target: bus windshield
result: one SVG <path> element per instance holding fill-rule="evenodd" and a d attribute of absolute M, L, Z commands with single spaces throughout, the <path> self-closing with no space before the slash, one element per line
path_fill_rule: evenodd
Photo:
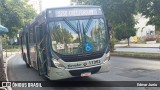
<path fill-rule="evenodd" d="M 76 20 L 70 20 L 64 19 L 63 21 L 59 21 L 51 22 L 49 24 L 50 31 L 51 33 L 52 47 L 54 51 L 62 55 L 73 55 L 78 54 L 91 53 L 104 50 L 107 44 L 107 37 L 104 21 L 102 18 L 98 18 L 94 19 L 92 18 L 88 18 L 90 19 Z"/>

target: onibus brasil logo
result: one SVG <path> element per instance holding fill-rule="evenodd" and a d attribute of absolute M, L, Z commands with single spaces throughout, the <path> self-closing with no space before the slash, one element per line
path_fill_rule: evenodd
<path fill-rule="evenodd" d="M 0 89 L 1 90 L 1 89 L 2 88 L 2 89 L 3 90 L 3 89 L 6 90 L 8 90 L 5 88 L 12 87 L 42 87 L 41 83 L 33 82 L 2 82 L 2 87 L 1 87 L 0 87 Z"/>
<path fill-rule="evenodd" d="M 8 87 L 11 87 L 11 82 L 2 82 L 2 87 L 0 87 L 0 90 L 7 90 Z"/>

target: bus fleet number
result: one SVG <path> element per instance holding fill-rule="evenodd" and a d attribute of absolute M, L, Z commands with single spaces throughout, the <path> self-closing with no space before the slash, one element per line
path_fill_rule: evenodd
<path fill-rule="evenodd" d="M 100 60 L 96 60 L 92 61 L 89 61 L 89 64 L 92 65 L 100 64 Z"/>

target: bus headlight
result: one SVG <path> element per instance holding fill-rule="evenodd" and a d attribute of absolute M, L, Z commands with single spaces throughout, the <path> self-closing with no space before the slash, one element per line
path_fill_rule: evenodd
<path fill-rule="evenodd" d="M 54 59 L 52 60 L 54 64 L 57 68 L 64 69 L 65 67 L 56 59 Z"/>

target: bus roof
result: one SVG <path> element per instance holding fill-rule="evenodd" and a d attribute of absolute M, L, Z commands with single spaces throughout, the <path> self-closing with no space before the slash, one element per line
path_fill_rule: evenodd
<path fill-rule="evenodd" d="M 51 11 L 51 15 L 48 15 L 48 18 L 57 17 L 62 17 L 60 16 L 64 17 L 61 15 L 57 15 L 59 16 L 55 15 L 55 13 L 57 10 L 59 10 L 57 11 L 62 10 L 61 14 L 62 13 L 65 11 L 67 11 L 67 9 L 76 8 L 83 8 L 81 11 L 84 9 L 91 8 L 98 8 L 98 9 L 102 7 L 95 5 L 70 5 L 68 6 L 59 7 L 47 8 L 47 9 L 43 11 L 34 18 L 34 20 L 29 23 L 32 25 L 34 24 L 36 20 L 39 20 L 40 22 L 40 18 L 39 18 L 40 16 L 42 21 L 46 19 L 46 13 L 48 13 L 48 11 Z M 96 13 L 94 13 L 91 11 L 91 13 L 90 13 L 87 11 L 86 15 L 88 12 L 88 14 L 92 14 L 93 13 L 93 14 L 97 15 L 101 15 L 102 13 L 102 11 L 101 10 L 97 11 Z M 79 15 L 81 13 L 80 11 Z M 74 13 L 76 13 L 75 11 Z"/>
<path fill-rule="evenodd" d="M 46 10 L 54 9 L 58 9 L 69 8 L 100 8 L 100 6 L 94 5 L 71 5 L 67 6 L 59 7 L 47 8 Z"/>

